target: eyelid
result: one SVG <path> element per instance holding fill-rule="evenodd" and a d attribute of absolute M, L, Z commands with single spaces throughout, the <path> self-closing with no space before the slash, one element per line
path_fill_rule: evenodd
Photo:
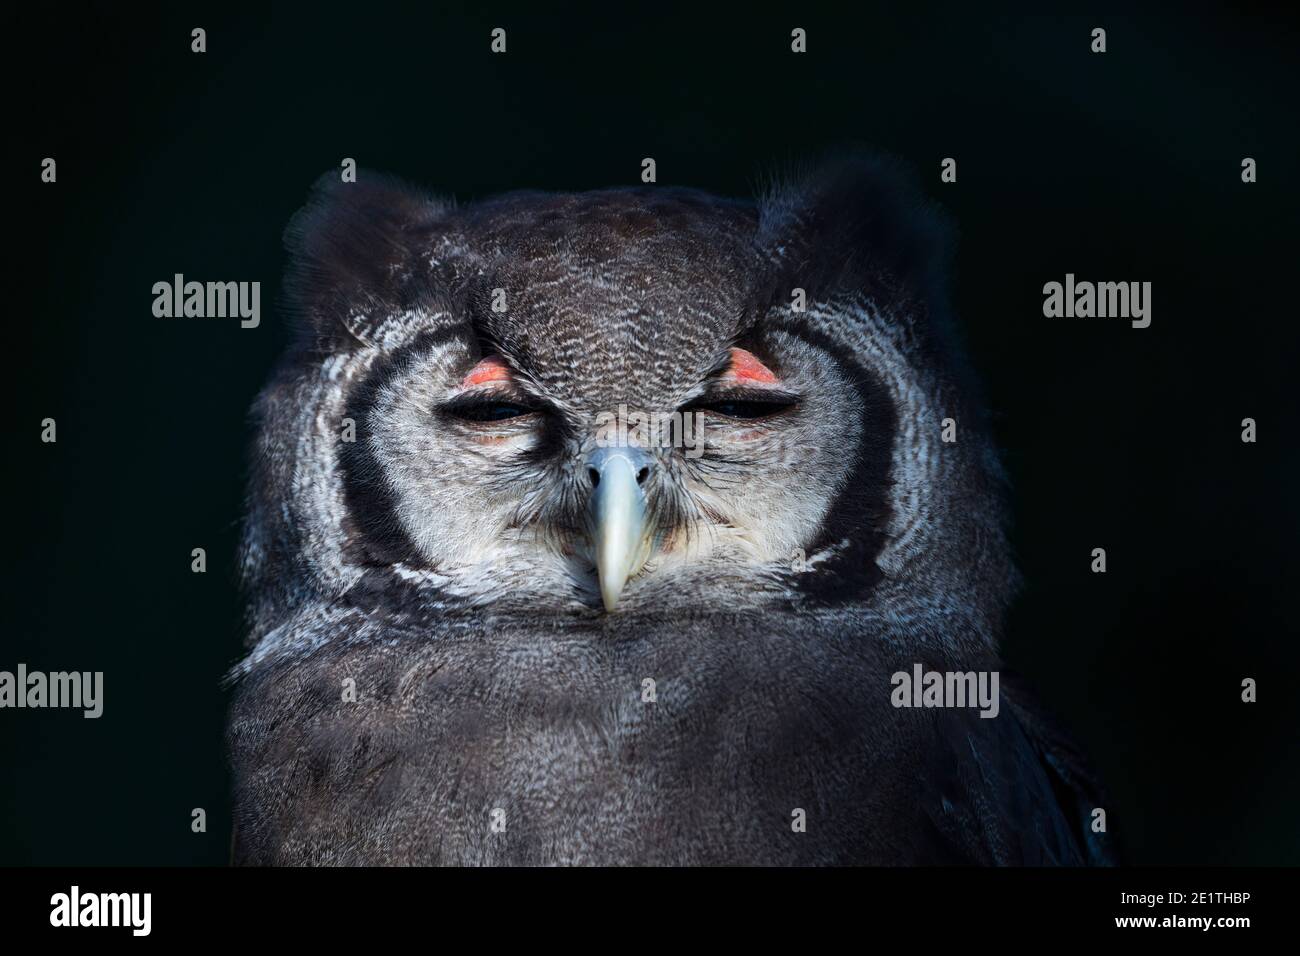
<path fill-rule="evenodd" d="M 786 406 L 795 405 L 801 401 L 801 396 L 778 387 L 733 387 L 706 392 L 687 403 L 683 408 L 688 409 L 723 402 L 751 402 Z"/>
<path fill-rule="evenodd" d="M 461 383 L 460 388 L 466 389 L 488 384 L 504 382 L 510 382 L 512 378 L 509 367 L 498 355 L 488 355 L 481 360 L 466 374 Z"/>
<path fill-rule="evenodd" d="M 724 377 L 732 381 L 751 383 L 762 385 L 776 385 L 779 381 L 775 373 L 753 353 L 743 348 L 733 347 L 730 351 L 730 363 Z"/>

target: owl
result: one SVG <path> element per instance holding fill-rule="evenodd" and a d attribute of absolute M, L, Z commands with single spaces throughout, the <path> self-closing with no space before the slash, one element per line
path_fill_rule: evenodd
<path fill-rule="evenodd" d="M 657 185 L 571 194 L 516 192 L 461 207 L 372 173 L 351 184 L 323 179 L 286 232 L 291 344 L 254 408 L 256 435 L 241 564 L 248 597 L 248 654 L 234 669 L 228 740 L 234 779 L 235 862 L 256 864 L 687 865 L 695 864 L 1102 864 L 1114 856 L 1095 811 L 1106 806 L 1080 752 L 998 659 L 999 634 L 1019 580 L 1007 545 L 1005 481 L 974 382 L 960 354 L 945 289 L 947 227 L 892 164 L 847 155 L 787 177 L 750 202 Z M 956 676 L 994 676 L 992 706 L 979 709 L 945 694 Z M 900 687 L 911 675 L 939 674 L 935 695 Z"/>

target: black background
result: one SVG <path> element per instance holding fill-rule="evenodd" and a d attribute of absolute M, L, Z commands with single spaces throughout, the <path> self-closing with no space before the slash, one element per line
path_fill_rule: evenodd
<path fill-rule="evenodd" d="M 900 11 L 863 5 L 710 8 L 646 3 L 609 8 L 345 4 L 237 13 L 221 7 L 97 4 L 7 14 L 5 183 L 18 208 L 9 218 L 5 465 L 11 479 L 5 579 L 11 609 L 0 636 L 0 669 L 105 671 L 105 716 L 87 721 L 74 711 L 0 711 L 0 864 L 224 863 L 230 824 L 221 675 L 241 654 L 240 604 L 234 576 L 250 406 L 285 338 L 274 306 L 284 265 L 279 235 L 314 178 L 349 157 L 465 201 L 512 188 L 578 189 L 638 183 L 642 157 L 657 159 L 659 182 L 749 196 L 769 172 L 834 147 L 860 144 L 904 158 L 959 226 L 953 292 L 1014 484 L 1016 551 L 1028 583 L 1012 617 L 1004 655 L 1071 726 L 1114 792 L 1109 819 L 1134 863 L 1300 863 L 1296 591 L 1298 532 L 1296 426 L 1296 29 L 1266 10 L 1067 15 L 989 13 L 977 4 Z M 1153 325 L 1138 331 L 1122 320 L 1044 319 L 1041 286 L 1070 272 L 1082 279 L 1153 282 Z M 261 281 L 263 322 L 153 318 L 151 286 L 180 272 L 190 279 Z M 791 27 L 808 29 L 809 53 L 789 52 Z M 489 53 L 489 31 L 507 28 L 509 53 Z M 940 183 L 939 161 L 958 158 L 959 183 Z M 1108 53 L 1089 53 L 1092 27 L 1108 29 Z M 1090 573 L 1091 548 L 1107 548 L 1109 573 Z M 41 418 L 58 420 L 58 444 L 39 442 Z M 1259 680 L 1259 703 L 1240 702 L 1242 677 Z M 1240 182 L 1242 157 L 1258 159 L 1259 183 Z M 1259 421 L 1258 444 L 1240 442 L 1241 418 Z M 190 573 L 192 548 L 207 548 L 208 574 Z M 57 158 L 58 183 L 39 182 L 43 157 Z M 190 53 L 192 27 L 207 29 L 208 53 Z M 190 832 L 192 808 L 207 809 L 208 833 Z"/>

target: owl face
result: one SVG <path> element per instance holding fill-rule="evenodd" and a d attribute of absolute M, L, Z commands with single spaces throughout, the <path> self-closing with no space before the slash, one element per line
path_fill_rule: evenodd
<path fill-rule="evenodd" d="M 943 613 L 954 642 L 988 643 L 1015 583 L 1003 529 L 998 461 L 944 324 L 941 238 L 891 173 L 870 160 L 835 163 L 752 204 L 662 187 L 560 195 L 518 192 L 458 209 L 371 173 L 351 185 L 324 181 L 286 234 L 292 260 L 285 289 L 298 334 L 258 405 L 259 433 L 243 560 L 253 630 L 266 653 L 287 644 L 283 625 L 326 604 L 436 616 L 617 619 L 630 614 L 691 614 L 773 607 L 835 610 L 846 604 L 894 623 Z M 947 419 L 958 424 L 955 443 L 940 440 Z"/>
<path fill-rule="evenodd" d="M 641 287 L 580 285 L 551 292 L 583 300 L 565 330 L 589 344 L 582 375 L 562 359 L 565 343 L 532 336 L 522 343 L 507 318 L 493 322 L 490 344 L 473 335 L 435 343 L 417 339 L 388 357 L 361 402 L 369 462 L 355 477 L 381 483 L 417 566 L 437 572 L 456 593 L 486 602 L 507 593 L 614 612 L 675 587 L 697 592 L 704 585 L 766 570 L 778 577 L 815 544 L 828 509 L 851 472 L 862 426 L 853 388 L 828 355 L 791 335 L 751 329 L 743 347 L 729 334 L 673 334 L 675 323 L 698 323 L 688 284 L 679 307 L 667 311 L 643 300 Z M 614 334 L 604 335 L 615 295 L 627 317 Z M 647 363 L 644 347 L 659 336 L 673 345 Z"/>

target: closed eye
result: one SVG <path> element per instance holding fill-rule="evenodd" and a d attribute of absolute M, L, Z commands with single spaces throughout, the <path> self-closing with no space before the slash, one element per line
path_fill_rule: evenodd
<path fill-rule="evenodd" d="M 453 402 L 443 407 L 443 411 L 447 414 L 464 421 L 479 423 L 489 423 L 521 418 L 539 412 L 537 408 L 519 402 L 496 399 L 472 399 Z"/>
<path fill-rule="evenodd" d="M 706 397 L 696 401 L 686 407 L 683 411 L 704 411 L 735 419 L 754 419 L 770 417 L 792 408 L 798 401 L 797 397 L 788 393 L 765 391 L 759 393 L 747 392 Z"/>

